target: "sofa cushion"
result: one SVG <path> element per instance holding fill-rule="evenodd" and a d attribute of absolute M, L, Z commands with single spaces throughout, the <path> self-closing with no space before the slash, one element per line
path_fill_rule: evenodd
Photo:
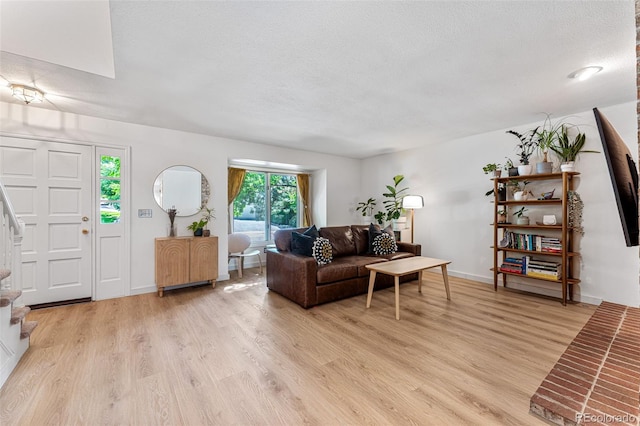
<path fill-rule="evenodd" d="M 340 258 L 349 262 L 357 267 L 357 277 L 368 277 L 370 271 L 366 267 L 366 265 L 377 263 L 385 262 L 389 261 L 383 257 L 379 257 L 371 256 L 363 255 L 365 256 L 351 256 Z"/>
<path fill-rule="evenodd" d="M 332 250 L 334 259 L 338 257 L 356 254 L 356 249 L 351 228 L 350 226 L 337 226 L 335 227 L 326 227 L 319 229 L 320 236 L 329 240 L 332 246 Z"/>
<path fill-rule="evenodd" d="M 342 257 L 333 259 L 332 263 L 324 265 L 318 265 L 317 272 L 316 282 L 318 285 L 356 278 L 357 276 L 357 266 L 350 261 L 350 257 Z"/>
<path fill-rule="evenodd" d="M 274 237 L 274 242 L 278 251 L 285 252 L 290 252 L 291 248 L 292 232 L 296 232 L 303 233 L 308 229 L 306 228 L 299 228 L 295 229 L 282 229 L 275 232 Z"/>
<path fill-rule="evenodd" d="M 332 262 L 332 248 L 331 244 L 327 238 L 319 237 L 314 240 L 312 247 L 312 254 L 318 265 L 325 265 Z"/>
<path fill-rule="evenodd" d="M 368 253 L 369 240 L 368 242 L 369 235 L 368 231 L 369 229 L 369 225 L 352 225 L 351 227 L 356 248 L 356 255 L 364 255 Z"/>
<path fill-rule="evenodd" d="M 405 258 L 412 257 L 415 255 L 414 254 L 406 252 L 401 252 L 399 251 L 394 253 L 385 255 L 373 256 L 369 256 L 375 258 L 380 258 L 388 260 L 395 260 Z"/>

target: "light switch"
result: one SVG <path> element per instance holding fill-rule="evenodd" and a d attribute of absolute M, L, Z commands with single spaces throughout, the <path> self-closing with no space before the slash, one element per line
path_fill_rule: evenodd
<path fill-rule="evenodd" d="M 138 209 L 138 217 L 141 218 L 152 218 L 152 209 Z"/>

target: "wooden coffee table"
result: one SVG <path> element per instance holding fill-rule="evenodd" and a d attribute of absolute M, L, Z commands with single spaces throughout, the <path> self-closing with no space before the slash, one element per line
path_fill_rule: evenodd
<path fill-rule="evenodd" d="M 400 320 L 399 307 L 399 277 L 405 275 L 416 272 L 419 272 L 418 285 L 418 290 L 421 294 L 422 278 L 422 273 L 424 270 L 440 266 L 442 271 L 445 288 L 448 300 L 450 300 L 450 293 L 448 280 L 447 267 L 446 265 L 451 263 L 451 261 L 425 257 L 418 256 L 367 265 L 365 266 L 371 271 L 370 275 L 366 308 L 369 308 L 371 303 L 376 275 L 378 273 L 394 276 L 395 292 L 396 320 Z"/>

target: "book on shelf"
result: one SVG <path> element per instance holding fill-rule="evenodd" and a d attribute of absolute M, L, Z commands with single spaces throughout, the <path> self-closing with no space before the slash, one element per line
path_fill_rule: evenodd
<path fill-rule="evenodd" d="M 510 248 L 518 250 L 535 251 L 539 252 L 558 253 L 562 252 L 562 244 L 559 238 L 549 237 L 532 234 L 528 234 L 513 232 L 505 229 L 504 233 L 504 237 L 507 243 L 506 248 Z"/>
<path fill-rule="evenodd" d="M 514 274 L 519 274 L 539 278 L 554 280 L 559 280 L 561 275 L 561 264 L 556 262 L 537 259 L 533 259 L 529 256 L 522 256 L 521 258 L 511 257 L 505 257 L 499 268 L 500 272 L 506 272 Z"/>
<path fill-rule="evenodd" d="M 539 278 L 543 278 L 556 280 L 560 278 L 561 266 L 559 263 L 545 260 L 533 259 L 529 256 L 523 256 L 523 271 L 525 275 Z"/>

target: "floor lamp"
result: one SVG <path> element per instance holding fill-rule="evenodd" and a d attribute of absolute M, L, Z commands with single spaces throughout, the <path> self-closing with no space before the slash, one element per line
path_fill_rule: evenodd
<path fill-rule="evenodd" d="M 419 209 L 424 207 L 423 197 L 418 195 L 408 195 L 403 198 L 402 205 L 402 209 L 409 209 L 411 214 L 411 221 L 410 219 L 411 227 L 411 242 L 413 245 L 414 239 L 414 210 Z"/>

